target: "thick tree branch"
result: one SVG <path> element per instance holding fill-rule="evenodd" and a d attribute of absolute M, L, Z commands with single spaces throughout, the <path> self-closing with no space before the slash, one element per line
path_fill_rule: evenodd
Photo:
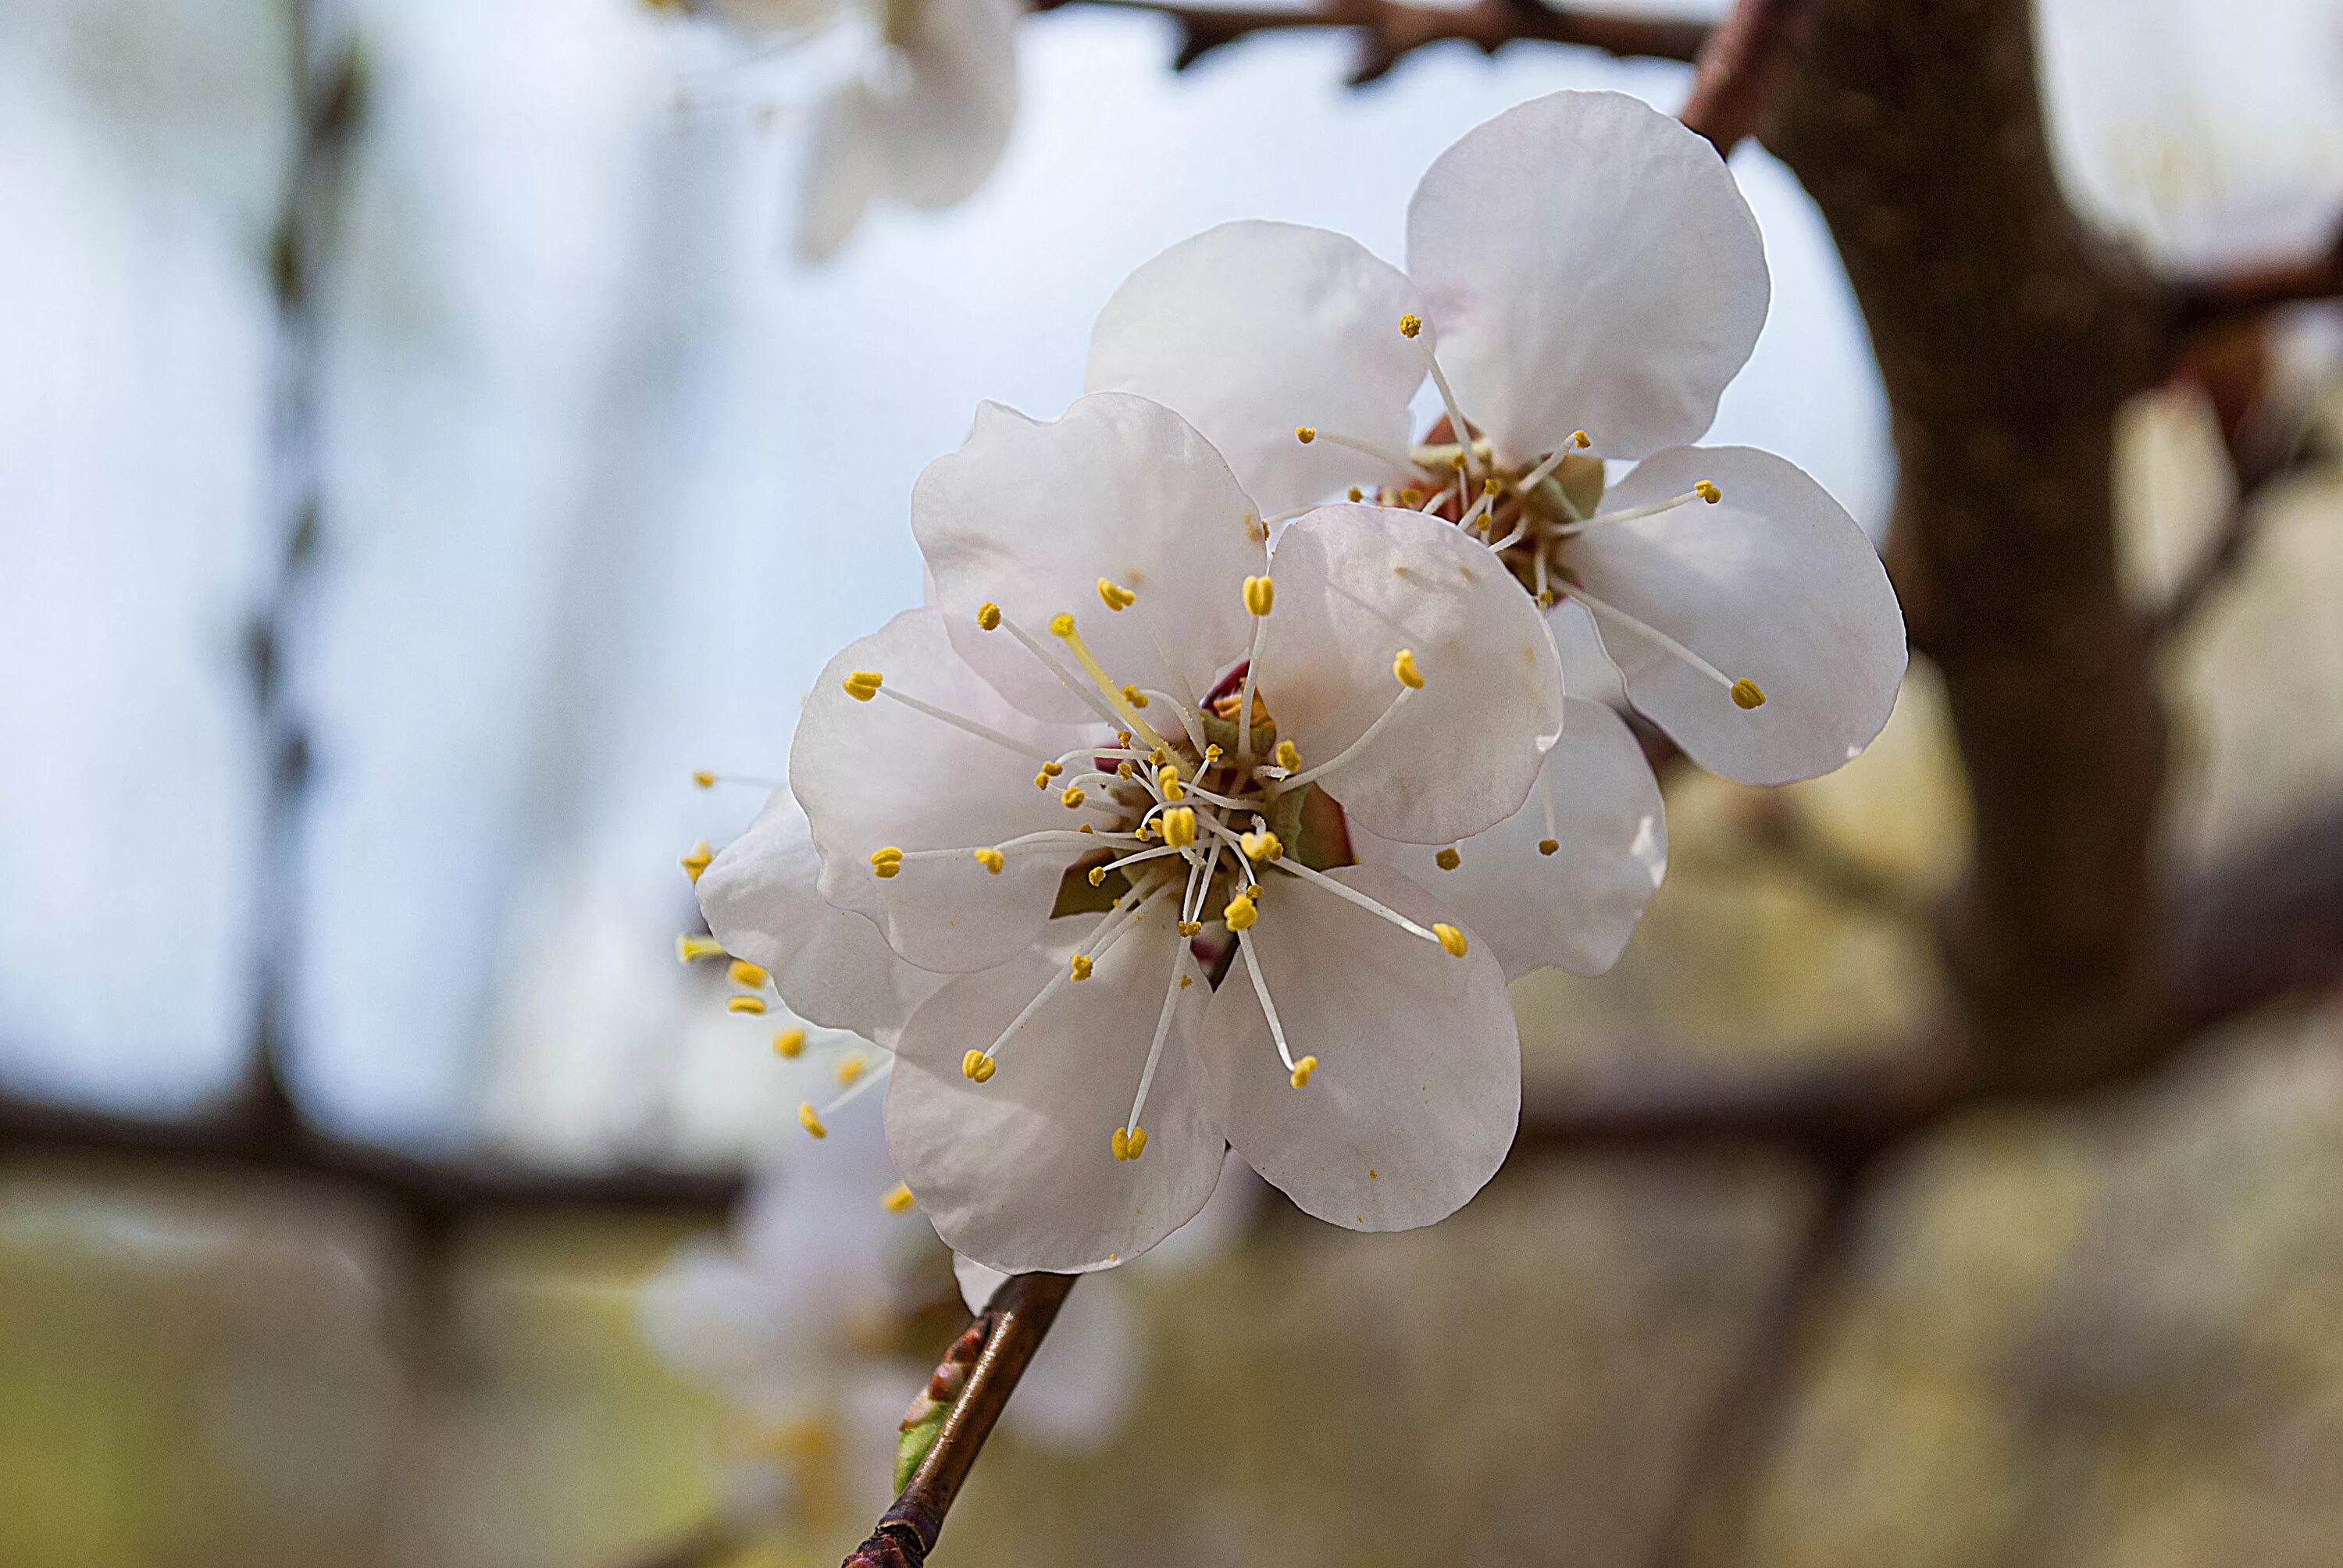
<path fill-rule="evenodd" d="M 1356 85 L 1380 78 L 1408 55 L 1433 43 L 1461 39 L 1491 55 L 1512 41 L 1534 40 L 1596 48 L 1615 55 L 1690 62 L 1696 57 L 1710 30 L 1704 23 L 1550 7 L 1534 0 L 1482 0 L 1458 7 L 1408 4 L 1403 0 L 1323 0 L 1310 8 L 1255 8 L 1181 4 L 1174 0 L 1040 0 L 1037 9 L 1051 10 L 1074 5 L 1159 14 L 1172 18 L 1182 33 L 1172 68 L 1182 71 L 1212 51 L 1258 33 L 1346 27 L 1361 33 L 1361 59 L 1350 79 Z"/>
<path fill-rule="evenodd" d="M 1034 1273 L 1013 1276 L 1000 1285 L 977 1323 L 984 1329 L 983 1345 L 942 1428 L 895 1503 L 883 1514 L 870 1538 L 845 1560 L 847 1568 L 920 1568 L 934 1547 L 950 1507 L 1000 1414 L 1076 1282 L 1077 1276 Z"/>
<path fill-rule="evenodd" d="M 1698 55 L 1693 89 L 1679 116 L 1684 125 L 1709 139 L 1722 154 L 1729 155 L 1743 138 L 1763 135 L 1777 105 L 1792 83 L 1806 46 L 1812 21 L 1813 0 L 1742 0 L 1715 30 Z"/>

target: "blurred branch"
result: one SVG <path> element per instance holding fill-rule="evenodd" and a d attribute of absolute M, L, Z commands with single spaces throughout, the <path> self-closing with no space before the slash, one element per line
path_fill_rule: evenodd
<path fill-rule="evenodd" d="M 1172 69 L 1184 70 L 1212 51 L 1258 33 L 1343 27 L 1360 32 L 1361 54 L 1350 81 L 1354 86 L 1379 79 L 1412 52 L 1441 41 L 1463 40 L 1492 55 L 1509 42 L 1533 40 L 1593 47 L 1614 55 L 1693 61 L 1711 30 L 1705 23 L 1559 8 L 1533 0 L 1481 0 L 1458 7 L 1408 4 L 1403 0 L 1321 0 L 1308 7 L 1237 7 L 1181 4 L 1174 0 L 1038 0 L 1036 9 L 1046 11 L 1074 5 L 1164 15 L 1176 24 L 1182 35 Z"/>
<path fill-rule="evenodd" d="M 920 1568 L 933 1549 L 957 1494 L 1021 1375 L 1042 1342 L 1079 1276 L 1030 1272 L 1010 1278 L 999 1287 L 976 1323 L 984 1330 L 983 1344 L 940 1431 L 896 1502 L 883 1513 L 870 1536 L 845 1562 L 846 1568 Z"/>
<path fill-rule="evenodd" d="M 1743 138 L 1761 135 L 1771 113 L 1791 84 L 1807 43 L 1814 9 L 1810 0 L 1738 0 L 1730 15 L 1715 27 L 1698 54 L 1693 88 L 1678 117 L 1685 126 L 1709 139 L 1722 155 L 1729 155 Z"/>
<path fill-rule="evenodd" d="M 546 1212 L 586 1209 L 720 1216 L 743 1190 L 739 1177 L 634 1168 L 567 1173 L 479 1155 L 439 1161 L 316 1133 L 256 1098 L 226 1115 L 191 1121 L 151 1120 L 77 1110 L 0 1094 L 0 1156 L 57 1152 L 101 1156 L 120 1161 L 167 1163 L 176 1171 L 209 1170 L 235 1175 L 281 1175 L 326 1182 L 397 1211 L 425 1233 L 442 1232 L 463 1220 L 491 1212 Z"/>
<path fill-rule="evenodd" d="M 2343 297 L 2343 231 L 2339 231 L 2325 255 L 2305 260 L 2181 279 L 2170 286 L 2172 329 L 2177 337 L 2261 315 L 2287 305 Z"/>

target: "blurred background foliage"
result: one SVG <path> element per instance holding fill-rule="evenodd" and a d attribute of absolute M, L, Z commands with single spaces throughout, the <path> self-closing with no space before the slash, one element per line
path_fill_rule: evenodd
<path fill-rule="evenodd" d="M 424 0 L 328 9 L 317 48 L 357 48 L 366 87 L 318 320 L 320 518 L 314 569 L 282 570 L 269 442 L 281 366 L 268 257 L 297 135 L 292 19 L 282 0 L 25 0 L 0 24 L 0 1088 L 149 1114 L 197 1114 L 243 1081 L 270 958 L 286 978 L 283 1070 L 305 1112 L 331 1130 L 427 1152 L 492 1148 L 564 1166 L 753 1162 L 789 1121 L 762 1037 L 670 957 L 691 907 L 673 855 L 745 823 L 756 796 L 689 790 L 690 767 L 777 768 L 798 694 L 829 648 L 919 590 L 901 507 L 918 464 L 954 444 L 980 395 L 1047 409 L 1074 391 L 1088 316 L 1129 266 L 1202 223 L 1252 212 L 1338 224 L 1395 255 L 1400 200 L 1432 152 L 1499 106 L 1560 85 L 1617 85 L 1672 104 L 1683 73 L 1551 51 L 1433 52 L 1354 97 L 1327 39 L 1266 39 L 1175 83 L 1148 27 L 1053 16 L 1027 28 L 1025 111 L 1001 176 L 955 214 L 884 217 L 826 274 L 792 270 L 775 239 L 805 82 L 732 42 L 619 0 Z M 1750 1352 L 1793 1388 L 1741 1485 L 1688 1523 L 1701 1562 L 1759 1564 L 2325 1564 L 2343 1551 L 2343 1002 L 2250 1025 L 2158 1081 L 2082 1104 L 1969 1113 L 1909 1150 L 1857 1213 L 1849 1263 L 1816 1312 L 1780 1325 L 1772 1308 L 1820 1201 L 1810 1175 L 1756 1147 L 1519 1160 L 1463 1214 L 1425 1233 L 1356 1238 L 1277 1211 L 1216 1261 L 1132 1280 L 1146 1346 L 1136 1417 L 1093 1453 L 995 1442 L 952 1523 L 947 1562 L 1394 1564 L 1437 1559 L 1642 1563 L 1667 1536 Z M 430 1238 L 333 1189 L 0 1144 L 0 1565 L 624 1563 L 701 1529 L 773 1439 L 659 1363 L 638 1333 L 635 1293 L 689 1224 L 599 1214 L 485 1221 Z M 1769 793 L 1679 770 L 1670 780 L 1671 876 L 1615 973 L 1518 985 L 1532 1100 L 1656 1066 L 1778 1064 L 1893 1045 L 1937 1001 L 1926 910 L 1965 863 L 1964 797 L 1937 688 L 1916 668 L 1885 738 L 1837 776 Z M 2328 6 L 2044 2 L 2044 45 L 2069 181 L 2104 218 L 2180 260 L 2323 235 L 2343 188 L 2343 16 Z M 2197 862 L 2343 790 L 2343 478 L 2317 468 L 2267 497 L 2256 549 L 2166 661 L 2177 739 L 2170 855 Z M 1718 428 L 1798 459 L 1875 524 L 1890 484 L 1877 387 L 1826 241 L 1789 177 L 1753 147 L 1737 157 L 1776 268 L 1775 321 Z M 2152 603 L 2222 527 L 2235 491 L 2210 408 L 2177 387 L 2127 414 L 2120 466 L 2129 580 Z M 834 1452 L 798 1443 L 784 1523 L 729 1543 L 737 1563 L 830 1563 L 868 1527 Z M 275 605 L 314 771 L 290 806 L 269 779 L 244 628 Z M 2315 437 L 2339 434 L 2314 352 L 2302 395 Z M 299 874 L 262 869 L 290 809 Z"/>

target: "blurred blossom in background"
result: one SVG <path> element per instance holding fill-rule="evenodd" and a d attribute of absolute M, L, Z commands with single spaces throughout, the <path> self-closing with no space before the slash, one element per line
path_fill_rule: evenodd
<path fill-rule="evenodd" d="M 1166 30 L 1101 10 L 1020 19 L 986 0 L 938 0 L 900 58 L 890 11 L 561 0 L 17 0 L 0 13 L 0 1103 L 187 1120 L 242 1101 L 266 1040 L 272 1071 L 311 1127 L 369 1149 L 538 1170 L 759 1172 L 738 1214 L 520 1212 L 417 1226 L 331 1184 L 15 1144 L 0 1121 L 0 1564 L 589 1563 L 734 1520 L 739 1562 L 833 1562 L 886 1497 L 895 1417 L 960 1322 L 950 1258 L 917 1213 L 890 1213 L 875 1098 L 819 1145 L 796 1127 L 808 1070 L 769 1049 L 783 1019 L 727 1011 L 719 975 L 674 958 L 699 917 L 677 856 L 746 828 L 764 791 L 690 774 L 779 775 L 799 698 L 830 653 L 920 595 L 905 503 L 920 467 L 960 443 L 980 397 L 1052 416 L 1078 393 L 1091 317 L 1131 268 L 1201 227 L 1256 215 L 1329 226 L 1397 260 L 1406 196 L 1438 149 L 1503 106 L 1564 86 L 1614 87 L 1673 109 L 1689 73 L 1560 47 L 1436 48 L 1355 93 L 1339 37 L 1272 33 L 1173 76 Z M 1512 1171 L 1450 1224 L 1403 1237 L 1323 1235 L 1236 1180 L 1168 1258 L 1084 1283 L 953 1525 L 950 1562 L 1397 1563 L 1516 1550 L 1636 1563 L 1815 1199 L 1796 1169 L 1732 1152 L 1562 1160 Z M 1772 1445 L 1736 1563 L 2331 1562 L 2343 1513 L 2343 1016 L 2331 1007 L 2111 1111 L 1976 1116 L 1918 1150 L 1875 1213 L 1815 1383 Z M 1770 1059 L 1909 1023 L 1929 1005 L 1926 930 L 1813 890 L 1764 858 L 1783 811 L 1923 898 L 1958 872 L 1966 809 L 1936 688 L 1917 671 L 1885 738 L 1844 773 L 1766 798 L 1701 777 L 1669 796 L 1674 873 L 1614 975 L 1518 983 L 1529 1097 L 1631 1065 L 1655 1036 L 1694 1059 Z M 2343 9 L 2319 0 L 2043 0 L 2040 34 L 2061 173 L 2085 210 L 2177 268 L 2318 250 L 2343 214 Z M 2343 788 L 2343 494 L 2330 473 L 2289 485 L 2237 587 L 2172 653 L 2178 858 L 2202 857 Z M 1767 243 L 1773 317 L 1707 439 L 1781 452 L 1879 532 L 1895 477 L 1871 349 L 1820 218 L 1786 171 L 1751 144 L 1732 160 Z M 2147 598 L 2194 558 L 2233 491 L 2210 393 L 2176 386 L 2131 415 L 2120 466 L 2127 571 Z M 2334 323 L 2302 310 L 2274 338 L 2287 440 L 2333 438 Z M 329 177 L 302 178 L 301 82 L 344 73 L 351 96 Z M 287 213 L 310 263 L 287 284 Z"/>

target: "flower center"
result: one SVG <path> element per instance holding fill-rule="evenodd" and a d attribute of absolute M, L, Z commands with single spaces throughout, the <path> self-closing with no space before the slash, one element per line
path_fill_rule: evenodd
<path fill-rule="evenodd" d="M 908 849 L 890 844 L 870 851 L 871 872 L 882 880 L 917 872 L 923 862 L 970 858 L 998 875 L 1011 855 L 1050 855 L 1066 863 L 1055 914 L 1101 913 L 1061 970 L 987 1047 L 969 1049 L 960 1061 L 964 1077 L 983 1085 L 999 1070 L 1001 1054 L 1065 986 L 1088 980 L 1098 962 L 1143 920 L 1171 911 L 1178 932 L 1161 1010 L 1128 1117 L 1109 1140 L 1116 1160 L 1138 1160 L 1147 1142 L 1141 1115 L 1183 992 L 1200 980 L 1213 985 L 1241 955 L 1292 1087 L 1305 1086 L 1318 1065 L 1314 1055 L 1294 1056 L 1252 945 L 1263 920 L 1303 917 L 1307 902 L 1288 906 L 1290 884 L 1305 884 L 1365 910 L 1458 958 L 1467 951 L 1463 933 L 1443 923 L 1427 928 L 1325 873 L 1350 859 L 1342 809 L 1316 781 L 1383 743 L 1394 717 L 1428 688 L 1413 651 L 1400 650 L 1393 664 L 1393 694 L 1381 714 L 1337 754 L 1311 764 L 1278 729 L 1257 685 L 1276 588 L 1268 574 L 1241 585 L 1252 629 L 1244 653 L 1200 700 L 1119 680 L 1091 648 L 1071 610 L 1057 614 L 1039 635 L 987 602 L 977 614 L 980 629 L 1009 634 L 1091 709 L 1102 725 L 1098 738 L 1057 756 L 890 684 L 881 671 L 852 671 L 841 684 L 857 701 L 893 700 L 1040 766 L 1031 781 L 1081 818 L 1071 829 L 1040 830 L 986 846 Z M 1121 614 L 1139 601 L 1134 591 L 1101 578 L 1097 593 L 1109 614 Z"/>

